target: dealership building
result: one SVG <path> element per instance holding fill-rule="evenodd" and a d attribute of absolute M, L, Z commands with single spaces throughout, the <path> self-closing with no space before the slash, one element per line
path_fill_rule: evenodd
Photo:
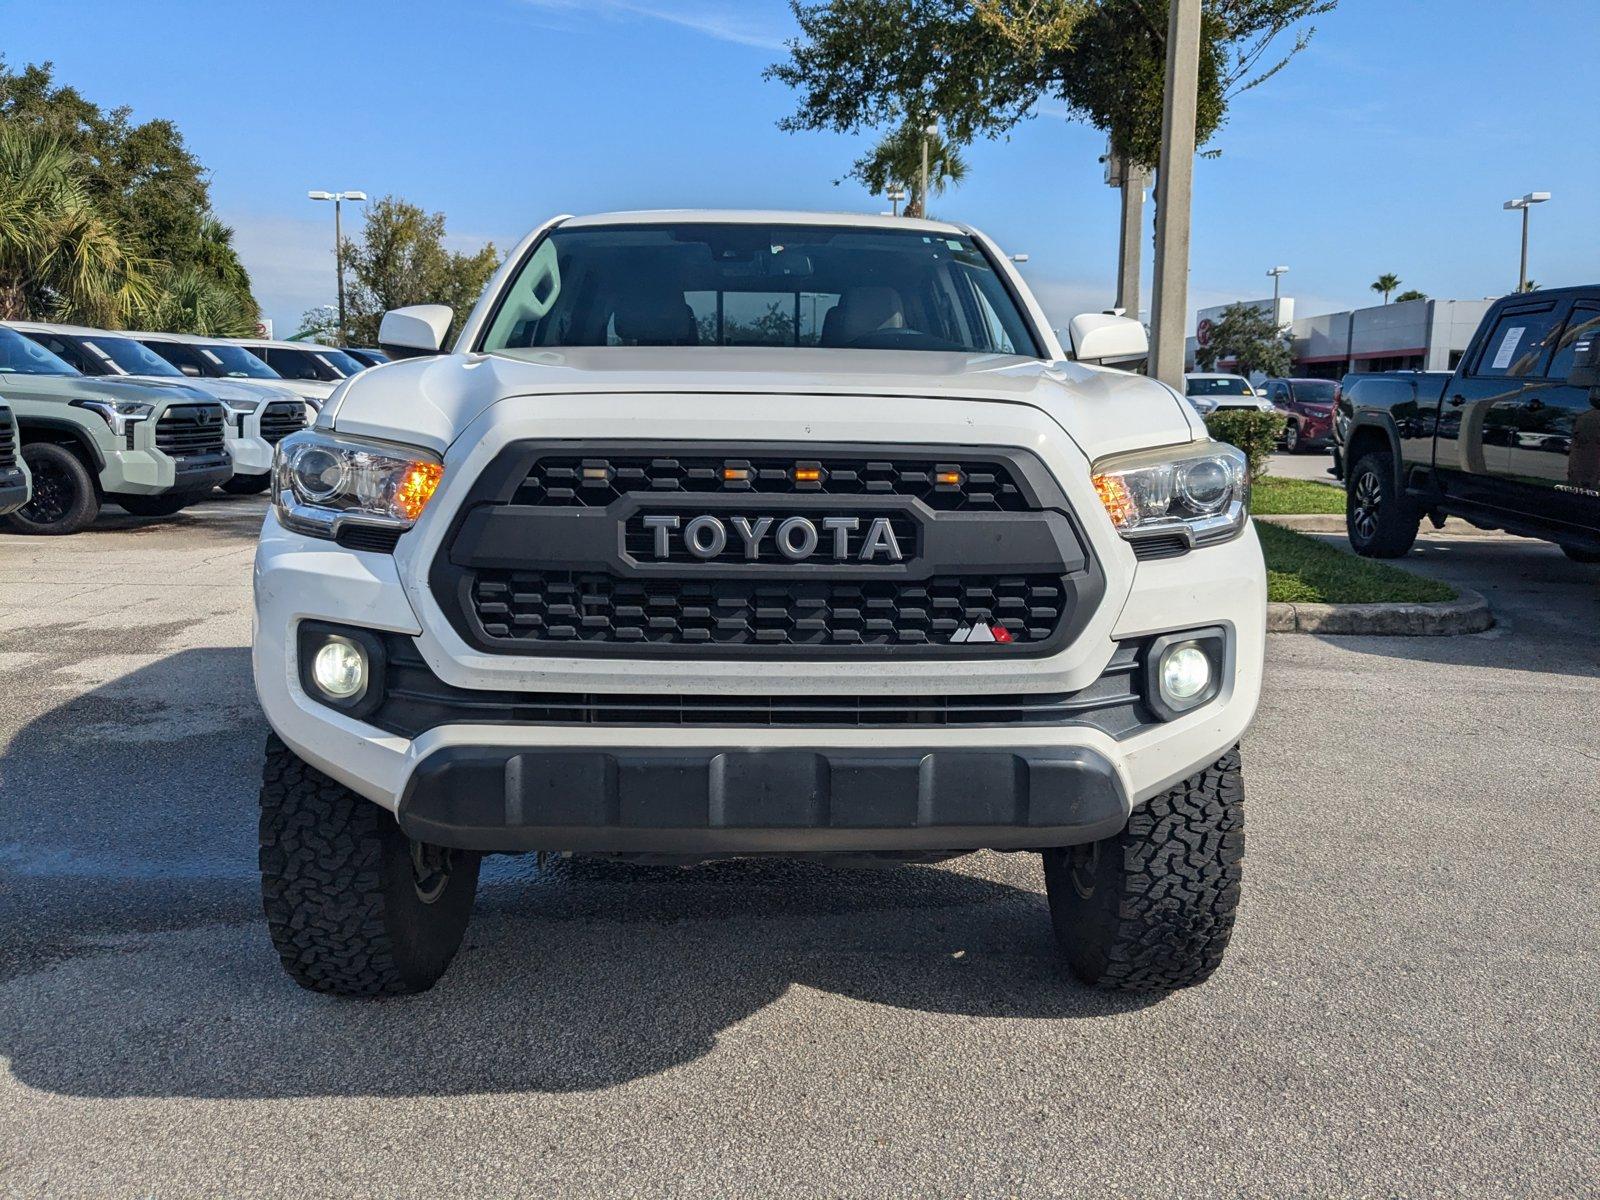
<path fill-rule="evenodd" d="M 1362 373 L 1409 369 L 1452 370 L 1463 355 L 1476 328 L 1494 300 L 1448 300 L 1420 299 L 1295 319 L 1291 298 L 1277 300 L 1278 323 L 1289 331 L 1295 376 L 1337 379 L 1350 372 Z M 1198 348 L 1207 340 L 1227 305 L 1201 310 L 1197 315 L 1196 335 L 1188 340 L 1188 362 L 1192 370 Z M 1243 302 L 1271 313 L 1274 300 Z M 1217 369 L 1228 370 L 1235 364 L 1223 359 Z"/>

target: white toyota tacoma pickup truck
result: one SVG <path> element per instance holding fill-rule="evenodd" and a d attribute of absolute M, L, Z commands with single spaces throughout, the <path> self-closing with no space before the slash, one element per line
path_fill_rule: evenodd
<path fill-rule="evenodd" d="M 255 568 L 254 678 L 271 728 L 261 793 L 260 856 L 266 915 L 284 966 L 306 988 L 357 996 L 422 990 L 442 976 L 465 934 L 483 854 L 549 851 L 686 862 L 744 854 L 935 860 L 981 849 L 1041 852 L 1054 932 L 1073 972 L 1096 986 L 1160 991 L 1202 982 L 1221 963 L 1239 895 L 1244 826 L 1238 745 L 1257 708 L 1264 644 L 1265 570 L 1247 511 L 1248 472 L 1238 451 L 1210 440 L 1186 400 L 1161 383 L 1094 364 L 1140 352 L 1143 329 L 1114 316 L 1076 318 L 1066 353 L 1009 260 L 976 230 L 935 221 L 791 213 L 655 212 L 551 220 L 517 246 L 444 354 L 450 310 L 425 305 L 388 314 L 380 341 L 401 360 L 342 383 L 310 429 L 283 440 Z"/>

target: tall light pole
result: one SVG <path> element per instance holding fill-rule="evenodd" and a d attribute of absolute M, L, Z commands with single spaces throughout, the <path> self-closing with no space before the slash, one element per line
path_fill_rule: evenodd
<path fill-rule="evenodd" d="M 364 191 L 350 191 L 332 192 L 321 190 L 308 191 L 308 198 L 314 201 L 333 201 L 335 213 L 335 243 L 337 290 L 337 313 L 339 340 L 342 345 L 347 340 L 344 279 L 343 274 L 342 246 L 341 207 L 343 201 L 364 202 L 369 198 Z"/>
<path fill-rule="evenodd" d="M 1503 206 L 1504 210 L 1520 210 L 1522 217 L 1521 242 L 1521 253 L 1518 292 L 1527 291 L 1528 275 L 1529 211 L 1533 205 L 1551 200 L 1550 192 L 1530 192 L 1519 198 L 1504 202 Z"/>
<path fill-rule="evenodd" d="M 1281 276 L 1289 272 L 1289 267 L 1280 265 L 1269 269 L 1266 274 L 1274 279 L 1273 308 L 1273 320 L 1276 326 L 1280 324 L 1280 286 Z"/>
<path fill-rule="evenodd" d="M 922 129 L 921 152 L 919 208 L 918 216 L 927 218 L 927 202 L 929 182 L 929 139 L 938 135 L 938 124 L 930 123 Z"/>
<path fill-rule="evenodd" d="M 1201 27 L 1201 0 L 1170 0 L 1161 148 L 1158 171 L 1156 256 L 1153 285 L 1151 350 L 1147 373 L 1183 393 L 1184 381 L 1192 190 L 1196 132 L 1197 98 Z"/>

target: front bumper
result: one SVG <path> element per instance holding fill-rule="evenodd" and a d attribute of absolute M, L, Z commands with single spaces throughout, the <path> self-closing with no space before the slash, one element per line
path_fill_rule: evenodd
<path fill-rule="evenodd" d="M 266 475 L 272 468 L 274 447 L 259 435 L 226 439 L 225 445 L 233 464 L 234 473 L 242 475 Z"/>
<path fill-rule="evenodd" d="M 1067 747 L 1024 747 L 994 750 L 833 748 L 755 749 L 706 747 L 680 749 L 444 748 L 422 758 L 412 773 L 397 811 L 401 828 L 418 841 L 482 851 L 654 852 L 679 854 L 794 853 L 1038 848 L 1096 841 L 1121 829 L 1131 808 L 1112 763 L 1092 749 Z"/>
<path fill-rule="evenodd" d="M 0 470 L 0 515 L 4 515 L 20 508 L 26 503 L 30 494 L 30 483 L 26 468 L 22 464 L 19 456 L 16 468 Z"/>
<path fill-rule="evenodd" d="M 103 492 L 110 494 L 157 495 L 175 491 L 203 491 L 227 481 L 234 473 L 233 463 L 225 450 L 203 455 L 176 458 L 155 450 L 124 450 L 107 454 L 99 476 Z"/>

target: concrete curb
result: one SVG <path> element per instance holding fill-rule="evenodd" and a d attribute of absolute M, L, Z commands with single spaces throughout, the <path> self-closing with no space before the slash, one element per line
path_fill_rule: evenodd
<path fill-rule="evenodd" d="M 1331 635 L 1440 636 L 1482 632 L 1493 626 L 1493 616 L 1484 597 L 1476 591 L 1458 586 L 1458 597 L 1455 601 L 1436 603 L 1404 603 L 1334 604 L 1273 602 L 1267 605 L 1267 631 L 1281 633 L 1310 633 Z"/>
<path fill-rule="evenodd" d="M 1299 532 L 1313 533 L 1346 534 L 1346 517 L 1342 514 L 1263 514 L 1253 516 L 1253 520 L 1276 525 Z M 1426 536 L 1497 536 L 1494 532 L 1480 529 L 1458 518 L 1447 518 L 1443 529 L 1434 529 L 1430 523 L 1423 523 L 1421 533 Z"/>

